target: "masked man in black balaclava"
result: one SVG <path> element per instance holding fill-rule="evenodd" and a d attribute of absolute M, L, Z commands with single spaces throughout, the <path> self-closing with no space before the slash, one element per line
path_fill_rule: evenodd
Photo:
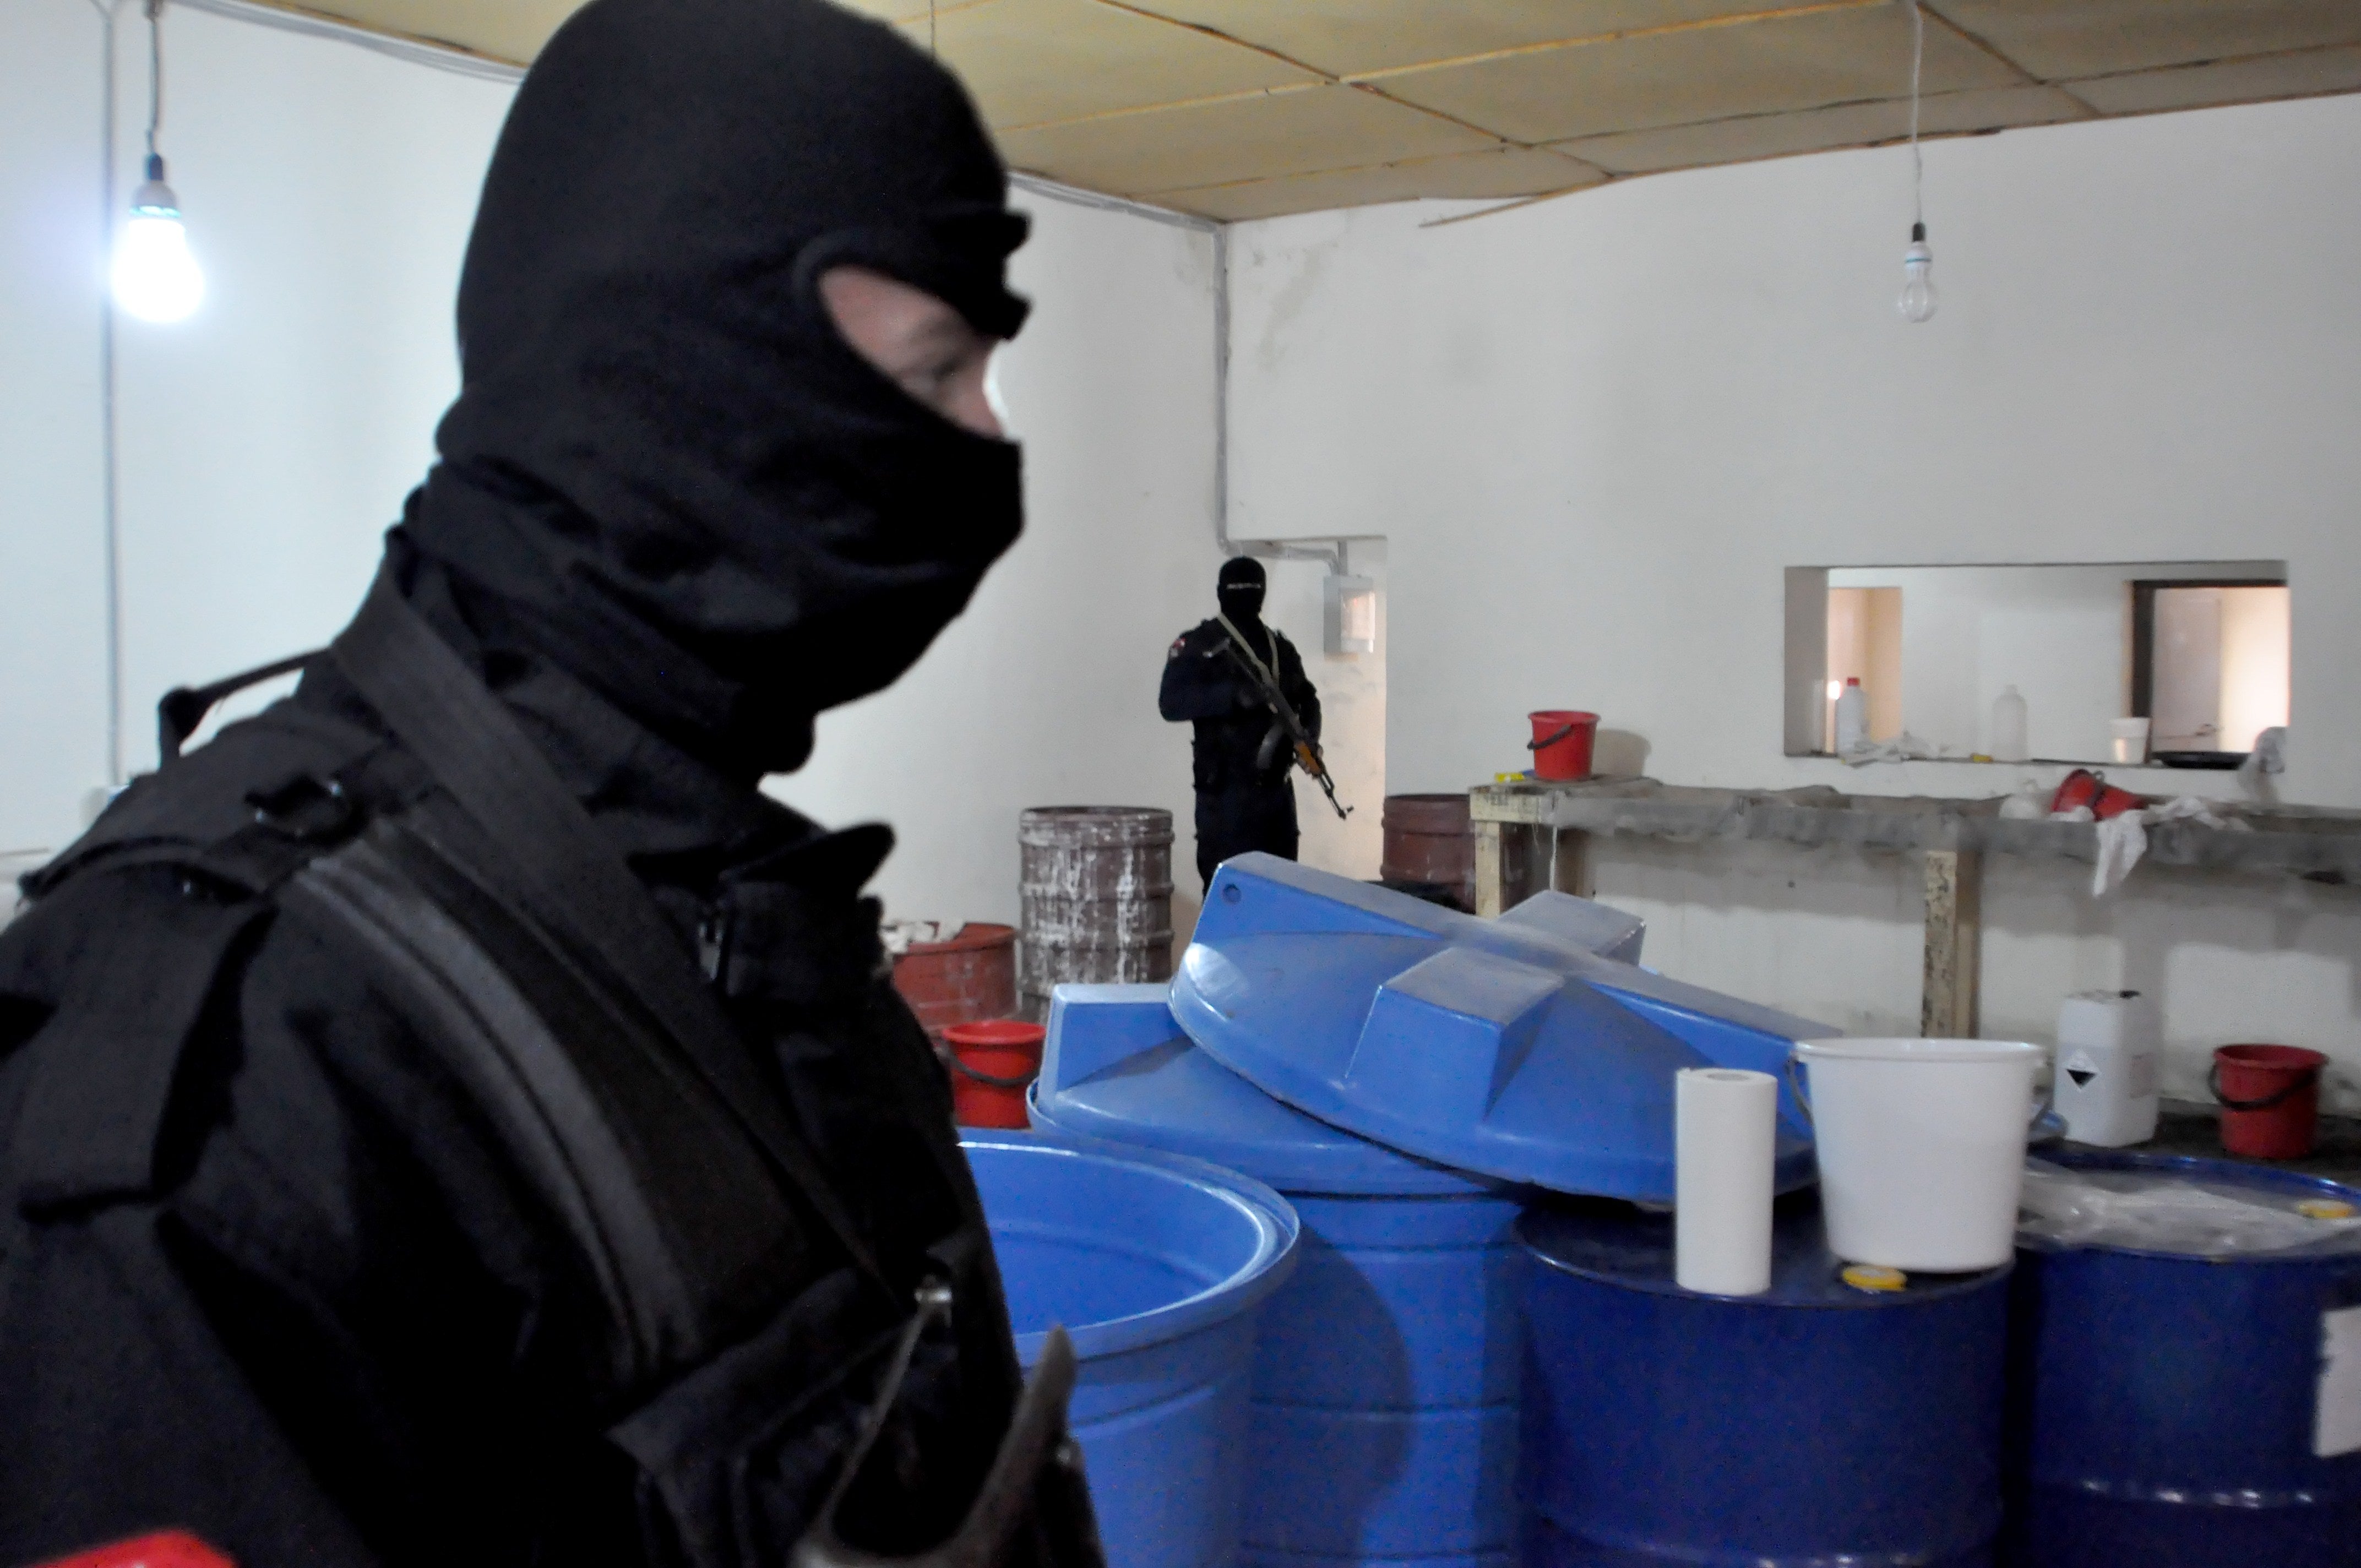
<path fill-rule="evenodd" d="M 1264 688 L 1271 681 L 1315 742 L 1321 727 L 1317 694 L 1292 643 L 1260 618 L 1268 582 L 1261 562 L 1241 555 L 1224 562 L 1217 581 L 1218 615 L 1184 632 L 1170 648 L 1159 694 L 1159 710 L 1165 720 L 1193 722 L 1192 757 L 1198 870 L 1208 887 L 1217 865 L 1235 855 L 1257 850 L 1293 860 L 1299 834 L 1290 772 L 1296 750 Z"/>
<path fill-rule="evenodd" d="M 1020 527 L 1018 460 L 982 399 L 983 358 L 1025 316 L 1002 279 L 1026 225 L 1006 208 L 1005 174 L 960 86 L 886 27 L 816 0 L 595 0 L 556 33 L 521 87 L 489 172 L 459 291 L 463 386 L 361 612 L 287 700 L 133 784 L 87 837 L 27 883 L 35 905 L 0 938 L 0 1563 L 27 1563 L 155 1530 L 187 1530 L 245 1565 L 782 1564 L 807 1536 L 907 1555 L 961 1530 L 1010 1423 L 1018 1370 L 981 1212 L 925 1036 L 885 982 L 868 882 L 892 844 L 884 826 L 827 833 L 757 793 L 759 778 L 806 760 L 817 714 L 891 683 L 960 610 Z M 1064 1565 L 1093 1553 L 1072 1466 L 1019 1464 L 1005 1562 Z M 205 694 L 178 697 L 167 754 Z"/>

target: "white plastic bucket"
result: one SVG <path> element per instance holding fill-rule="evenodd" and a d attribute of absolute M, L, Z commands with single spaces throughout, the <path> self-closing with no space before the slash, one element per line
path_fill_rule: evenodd
<path fill-rule="evenodd" d="M 1999 1266 L 2011 1259 L 2029 1124 L 2040 1113 L 2032 1086 L 2044 1048 L 2027 1043 L 1955 1039 L 1841 1039 L 1799 1042 L 1795 1054 L 1806 1069 L 1828 1245 L 1844 1260 L 1923 1272 L 1966 1272 Z"/>

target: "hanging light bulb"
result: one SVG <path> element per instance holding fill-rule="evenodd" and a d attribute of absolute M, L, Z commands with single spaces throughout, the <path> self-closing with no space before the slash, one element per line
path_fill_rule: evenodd
<path fill-rule="evenodd" d="M 1897 311 L 1911 323 L 1924 323 L 1935 314 L 1938 305 L 1937 291 L 1931 275 L 1932 253 L 1926 240 L 1926 225 L 1922 222 L 1914 224 L 1911 239 L 1904 257 L 1904 285 L 1897 302 Z"/>
<path fill-rule="evenodd" d="M 1913 163 L 1914 216 L 1910 242 L 1904 255 L 1904 284 L 1896 304 L 1898 313 L 1914 324 L 1927 322 L 1936 313 L 1938 299 L 1931 274 L 1932 259 L 1923 212 L 1923 161 L 1919 146 L 1921 67 L 1923 60 L 1923 20 L 1917 0 L 1909 0 L 1913 34 L 1913 55 L 1910 89 L 1909 141 Z"/>
<path fill-rule="evenodd" d="M 145 179 L 133 196 L 130 215 L 117 239 L 110 275 L 115 301 L 127 313 L 148 322 L 169 323 L 186 319 L 203 301 L 205 287 L 203 272 L 189 247 L 177 196 L 166 181 L 165 162 L 156 148 L 162 107 L 162 63 L 160 45 L 160 0 L 146 0 L 151 46 L 151 95 Z"/>
<path fill-rule="evenodd" d="M 129 314 L 148 322 L 170 323 L 186 319 L 202 302 L 204 291 L 203 273 L 190 249 L 176 195 L 164 181 L 163 159 L 151 154 L 147 164 L 148 178 L 134 195 L 130 215 L 119 236 L 112 266 L 112 285 L 117 303 Z"/>

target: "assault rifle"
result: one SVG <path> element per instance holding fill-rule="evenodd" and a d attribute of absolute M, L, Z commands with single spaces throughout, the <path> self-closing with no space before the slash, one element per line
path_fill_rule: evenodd
<path fill-rule="evenodd" d="M 1274 758 L 1276 746 L 1282 736 L 1291 744 L 1295 762 L 1316 782 L 1341 820 L 1349 817 L 1350 808 L 1340 803 L 1319 746 L 1283 694 L 1275 673 L 1257 655 L 1224 613 L 1217 618 L 1227 634 L 1225 652 L 1257 688 L 1278 721 L 1265 740 L 1257 758 L 1257 768 L 1268 768 Z"/>

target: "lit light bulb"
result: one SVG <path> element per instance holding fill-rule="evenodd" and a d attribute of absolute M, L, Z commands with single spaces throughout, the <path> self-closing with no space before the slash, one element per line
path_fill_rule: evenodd
<path fill-rule="evenodd" d="M 165 181 L 162 158 L 151 155 L 148 161 L 148 179 L 134 194 L 131 215 L 118 238 L 110 278 L 116 301 L 126 313 L 140 319 L 159 323 L 177 322 L 189 316 L 202 302 L 205 287 L 203 272 L 190 249 L 176 196 Z"/>
<path fill-rule="evenodd" d="M 1911 323 L 1924 323 L 1936 313 L 1938 304 L 1937 292 L 1931 274 L 1932 258 L 1931 249 L 1926 242 L 1926 226 L 1923 222 L 1913 225 L 1911 243 L 1905 250 L 1904 260 L 1905 283 L 1897 302 L 1897 311 Z"/>

